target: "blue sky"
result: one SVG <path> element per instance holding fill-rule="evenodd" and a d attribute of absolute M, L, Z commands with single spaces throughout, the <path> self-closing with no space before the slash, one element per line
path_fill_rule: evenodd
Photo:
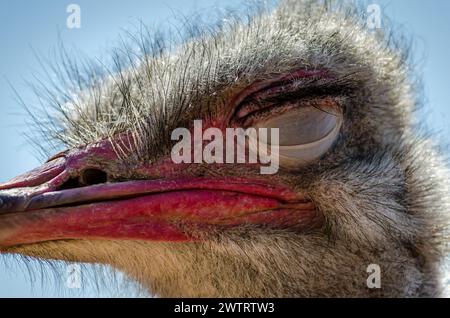
<path fill-rule="evenodd" d="M 135 25 L 141 20 L 151 26 L 157 26 L 178 13 L 189 14 L 200 10 L 204 12 L 215 7 L 239 7 L 243 2 L 239 0 L 171 0 L 159 1 L 137 0 L 120 1 L 116 0 L 58 0 L 0 0 L 0 37 L 2 41 L 0 65 L 0 139 L 2 143 L 0 161 L 0 181 L 4 181 L 37 166 L 38 162 L 22 134 L 30 130 L 24 122 L 25 117 L 7 82 L 11 83 L 25 100 L 33 102 L 29 89 L 23 82 L 29 80 L 40 68 L 32 50 L 47 56 L 57 46 L 58 34 L 67 47 L 76 47 L 89 56 L 95 57 L 103 54 L 118 41 L 118 35 Z M 418 69 L 424 80 L 427 104 L 423 111 L 424 119 L 433 130 L 440 131 L 443 140 L 447 142 L 450 131 L 449 111 L 450 91 L 448 81 L 450 70 L 450 43 L 448 39 L 450 32 L 450 1 L 442 0 L 380 0 L 372 2 L 382 5 L 384 15 L 388 16 L 403 32 L 414 37 L 414 50 L 418 63 Z M 33 283 L 23 265 L 12 259 L 8 259 L 6 264 L 0 260 L 0 297 L 67 296 L 103 296 L 118 295 L 108 288 L 101 287 L 97 290 L 90 285 L 82 290 L 64 290 L 65 277 L 54 277 L 42 289 L 39 274 Z M 67 29 L 66 24 L 66 7 L 72 3 L 78 4 L 81 9 L 81 29 Z M 38 269 L 37 265 L 33 262 L 31 269 Z M 63 286 L 56 288 L 57 283 Z"/>

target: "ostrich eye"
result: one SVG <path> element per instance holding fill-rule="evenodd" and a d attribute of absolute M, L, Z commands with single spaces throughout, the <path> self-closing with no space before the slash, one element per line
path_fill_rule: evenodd
<path fill-rule="evenodd" d="M 259 140 L 253 140 L 250 136 L 250 146 L 255 152 L 258 142 L 271 147 L 278 146 L 280 163 L 285 168 L 294 169 L 310 163 L 324 156 L 331 148 L 337 139 L 343 122 L 342 104 L 345 100 L 345 92 L 349 91 L 348 87 L 330 82 L 325 79 L 319 77 L 309 79 L 307 83 L 302 84 L 296 81 L 289 80 L 274 83 L 267 87 L 246 96 L 239 105 L 235 113 L 236 118 L 244 127 L 267 128 L 267 136 L 259 133 Z M 277 128 L 279 132 L 279 140 L 271 140 L 270 136 L 271 128 Z"/>
<path fill-rule="evenodd" d="M 268 128 L 268 138 L 261 134 L 259 142 L 279 146 L 280 164 L 288 168 L 297 168 L 321 158 L 333 145 L 338 137 L 343 119 L 342 113 L 328 103 L 323 100 L 319 100 L 311 105 L 302 105 L 286 109 L 280 114 L 271 115 L 267 118 L 263 118 L 254 123 L 255 128 Z M 270 128 L 279 128 L 279 138 L 278 142 L 270 139 Z"/>
<path fill-rule="evenodd" d="M 292 110 L 266 120 L 261 121 L 254 126 L 257 128 L 279 128 L 279 152 L 281 165 L 289 168 L 293 168 L 302 166 L 320 158 L 330 149 L 338 137 L 342 122 L 342 116 L 340 112 L 323 110 L 312 106 L 308 106 Z M 268 140 L 259 140 L 270 144 L 277 144 L 271 141 L 269 136 Z"/>
<path fill-rule="evenodd" d="M 315 107 L 309 106 L 293 110 L 257 124 L 256 128 L 279 128 L 279 140 L 278 145 L 281 147 L 288 147 L 311 144 L 324 139 L 332 133 L 339 123 L 339 115 L 324 111 Z M 272 144 L 276 144 L 276 141 L 272 142 L 268 141 Z M 261 140 L 266 142 L 269 140 Z"/>

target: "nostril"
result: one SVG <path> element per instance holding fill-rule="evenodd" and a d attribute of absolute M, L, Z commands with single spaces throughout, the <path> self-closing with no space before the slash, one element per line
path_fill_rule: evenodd
<path fill-rule="evenodd" d="M 83 187 L 86 186 L 104 183 L 106 183 L 108 179 L 107 173 L 101 170 L 97 169 L 84 169 L 78 177 L 74 177 L 69 179 L 57 189 L 59 190 L 65 190 Z"/>
<path fill-rule="evenodd" d="M 60 190 L 65 190 L 77 188 L 81 187 L 80 182 L 79 184 L 78 178 L 70 178 L 63 184 L 57 189 Z"/>
<path fill-rule="evenodd" d="M 93 185 L 97 184 L 106 183 L 107 181 L 107 173 L 101 170 L 97 169 L 87 169 L 83 171 L 82 172 L 79 179 L 79 180 L 82 185 Z"/>

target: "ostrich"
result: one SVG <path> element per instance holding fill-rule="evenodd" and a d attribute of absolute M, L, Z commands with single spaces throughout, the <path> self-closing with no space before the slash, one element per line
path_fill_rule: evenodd
<path fill-rule="evenodd" d="M 130 52 L 128 66 L 102 77 L 87 79 L 89 83 L 67 98 L 45 134 L 65 144 L 67 150 L 55 155 L 39 168 L 0 185 L 0 253 L 19 254 L 45 259 L 110 265 L 155 294 L 164 297 L 431 297 L 442 294 L 441 268 L 448 240 L 448 193 L 445 162 L 432 140 L 421 135 L 414 113 L 420 102 L 405 52 L 400 44 L 379 31 L 367 30 L 362 17 L 352 5 L 321 1 L 284 1 L 272 12 L 261 11 L 248 20 L 230 20 L 211 32 L 203 32 L 181 44 L 178 49 L 162 50 L 156 43 L 143 45 L 138 59 Z M 180 126 L 191 130 L 194 120 L 201 119 L 204 126 L 224 130 L 228 127 L 279 127 L 280 170 L 274 175 L 261 175 L 258 164 L 192 163 L 175 164 L 171 159 L 172 131 Z M 373 289 L 367 283 L 370 265 L 379 266 L 381 285 Z"/>

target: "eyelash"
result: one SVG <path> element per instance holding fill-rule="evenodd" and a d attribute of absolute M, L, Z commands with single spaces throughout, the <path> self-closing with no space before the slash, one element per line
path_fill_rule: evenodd
<path fill-rule="evenodd" d="M 334 114 L 336 113 L 329 110 L 335 108 L 341 108 L 342 103 L 335 98 L 328 96 L 324 98 L 305 99 L 301 101 L 297 101 L 294 103 L 285 103 L 281 105 L 276 105 L 269 107 L 263 109 L 249 114 L 240 120 L 243 127 L 250 127 L 259 121 L 263 120 L 269 117 L 275 117 L 283 114 L 297 108 L 302 107 L 313 107 L 327 113 Z"/>
<path fill-rule="evenodd" d="M 243 101 L 237 109 L 235 113 L 235 120 L 245 126 L 251 126 L 251 124 L 266 117 L 270 114 L 272 116 L 274 115 L 273 110 L 277 111 L 275 115 L 281 114 L 294 108 L 310 106 L 315 107 L 324 111 L 323 103 L 325 102 L 329 104 L 333 102 L 338 105 L 341 104 L 336 100 L 340 97 L 343 97 L 348 90 L 348 88 L 341 86 L 323 86 L 319 87 L 304 87 L 292 92 L 277 94 L 261 100 L 254 100 L 251 95 Z M 239 113 L 246 109 L 244 107 L 252 107 L 248 113 L 244 113 L 245 115 L 239 116 Z"/>
<path fill-rule="evenodd" d="M 338 85 L 334 86 L 328 85 L 318 86 L 303 87 L 291 92 L 282 93 L 265 99 L 265 101 L 272 101 L 279 104 L 289 102 L 296 101 L 304 99 L 315 99 L 327 97 L 332 96 L 338 96 L 345 95 L 345 93 L 348 89 L 347 87 Z"/>
<path fill-rule="evenodd" d="M 245 127 L 250 126 L 257 121 L 262 120 L 270 115 L 275 116 L 273 115 L 278 115 L 295 108 L 298 107 L 298 104 L 288 103 L 281 104 L 274 104 L 270 106 L 263 107 L 250 113 L 243 117 L 237 120 Z"/>

